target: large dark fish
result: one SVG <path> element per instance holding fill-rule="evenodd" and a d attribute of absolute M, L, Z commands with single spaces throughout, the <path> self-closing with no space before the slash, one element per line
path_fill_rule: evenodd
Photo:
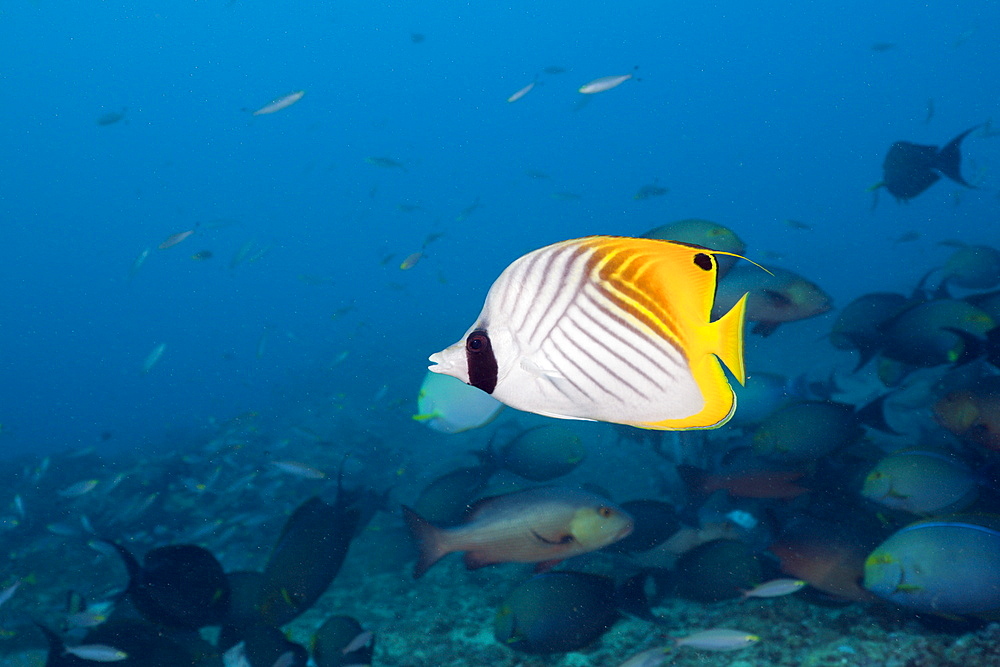
<path fill-rule="evenodd" d="M 960 167 L 961 160 L 960 147 L 962 140 L 980 126 L 975 126 L 960 134 L 942 148 L 930 145 L 921 145 L 903 141 L 896 142 L 890 147 L 883 164 L 883 179 L 879 186 L 883 186 L 899 201 L 907 201 L 919 195 L 940 179 L 942 174 L 957 183 L 970 188 L 974 187 L 964 180 L 961 174 Z"/>
<path fill-rule="evenodd" d="M 129 583 L 125 594 L 142 616 L 151 622 L 174 628 L 193 630 L 210 625 L 217 625 L 226 615 L 229 609 L 230 593 L 229 583 L 218 561 L 206 549 L 193 545 L 170 545 L 156 548 L 147 553 L 141 565 L 129 551 L 120 545 L 110 542 L 122 558 L 129 575 Z"/>
<path fill-rule="evenodd" d="M 264 569 L 258 601 L 258 608 L 265 623 L 276 626 L 284 625 L 312 606 L 332 583 L 343 562 L 360 517 L 359 509 L 349 506 L 344 493 L 340 491 L 336 504 L 327 504 L 317 497 L 310 498 L 297 508 L 288 519 Z"/>

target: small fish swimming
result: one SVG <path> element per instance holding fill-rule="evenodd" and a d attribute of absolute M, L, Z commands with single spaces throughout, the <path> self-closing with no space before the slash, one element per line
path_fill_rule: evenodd
<path fill-rule="evenodd" d="M 83 480 L 57 492 L 58 495 L 64 498 L 76 498 L 85 495 L 94 489 L 99 483 L 97 479 L 91 479 L 87 480 Z"/>
<path fill-rule="evenodd" d="M 151 251 L 151 248 L 144 248 L 134 260 L 129 270 L 128 277 L 130 281 L 136 275 L 147 259 Z"/>
<path fill-rule="evenodd" d="M 158 245 L 158 249 L 164 250 L 174 246 L 182 242 L 193 234 L 196 230 L 193 228 L 188 230 L 170 235 L 170 236 Z"/>
<path fill-rule="evenodd" d="M 675 645 L 679 647 L 685 646 L 697 649 L 715 651 L 728 651 L 741 649 L 752 645 L 761 640 L 759 636 L 742 631 L 722 628 L 702 631 L 675 640 Z"/>
<path fill-rule="evenodd" d="M 0 593 L 0 606 L 2 606 L 11 599 L 21 585 L 21 580 L 16 580 L 13 584 L 9 586 Z"/>
<path fill-rule="evenodd" d="M 743 352 L 744 297 L 716 322 L 710 320 L 719 269 L 715 255 L 727 253 L 664 240 L 595 236 L 553 244 L 523 256 L 505 269 L 490 289 L 480 316 L 460 341 L 431 357 L 431 371 L 450 375 L 479 388 L 511 407 L 549 417 L 603 421 L 659 430 L 675 430 L 718 427 L 728 421 L 735 409 L 735 395 L 721 367 L 724 363 L 742 385 L 745 378 Z"/>
<path fill-rule="evenodd" d="M 100 644 L 92 644 L 88 645 L 67 646 L 63 649 L 65 654 L 72 655 L 83 660 L 105 663 L 123 661 L 129 657 L 127 653 L 111 646 Z"/>
<path fill-rule="evenodd" d="M 779 578 L 761 584 L 749 590 L 743 591 L 743 597 L 746 598 L 754 597 L 759 598 L 766 598 L 784 596 L 797 592 L 808 584 L 804 581 L 799 579 Z"/>
<path fill-rule="evenodd" d="M 639 201 L 665 195 L 669 192 L 668 188 L 659 185 L 657 180 L 655 178 L 652 183 L 642 186 L 633 196 L 634 200 Z"/>
<path fill-rule="evenodd" d="M 408 171 L 407 170 L 404 164 L 391 158 L 387 157 L 370 156 L 370 157 L 365 158 L 365 162 L 370 165 L 388 169 L 397 168 L 405 172 Z"/>
<path fill-rule="evenodd" d="M 423 251 L 418 251 L 407 256 L 401 263 L 399 267 L 400 270 L 409 270 L 416 266 L 418 262 L 422 259 L 424 255 Z"/>
<path fill-rule="evenodd" d="M 535 80 L 530 83 L 517 91 L 508 97 L 507 100 L 508 103 L 512 103 L 518 101 L 534 89 L 538 82 Z"/>
<path fill-rule="evenodd" d="M 271 464 L 280 471 L 303 479 L 317 480 L 326 478 L 326 473 L 315 468 L 299 462 L 293 461 L 276 461 Z"/>
<path fill-rule="evenodd" d="M 109 112 L 102 115 L 96 120 L 96 123 L 101 126 L 107 126 L 115 124 L 121 121 L 125 118 L 126 108 L 122 108 L 121 112 Z"/>
<path fill-rule="evenodd" d="M 145 359 L 141 369 L 141 374 L 144 375 L 148 374 L 152 369 L 161 359 L 166 349 L 166 343 L 158 343 Z"/>
<path fill-rule="evenodd" d="M 198 261 L 203 261 L 211 259 L 215 254 L 210 250 L 203 250 L 198 252 L 191 255 L 191 259 Z"/>
<path fill-rule="evenodd" d="M 634 72 L 622 75 L 615 75 L 602 77 L 595 79 L 579 88 L 578 92 L 582 94 L 594 94 L 607 91 L 619 86 L 626 81 L 634 77 Z"/>
<path fill-rule="evenodd" d="M 251 113 L 255 116 L 271 114 L 289 107 L 303 98 L 305 90 L 300 90 L 276 99 Z"/>

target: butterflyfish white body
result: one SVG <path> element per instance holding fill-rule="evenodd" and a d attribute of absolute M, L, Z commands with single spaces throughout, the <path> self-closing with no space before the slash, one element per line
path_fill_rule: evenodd
<path fill-rule="evenodd" d="M 713 428 L 723 425 L 735 411 L 736 397 L 722 368 L 723 363 L 742 385 L 745 378 L 743 355 L 744 297 L 718 321 L 710 321 L 718 274 L 717 251 L 672 241 L 603 236 L 594 236 L 552 244 L 521 257 L 502 272 L 489 291 L 480 316 L 460 341 L 431 357 L 431 371 L 452 376 L 477 387 L 515 409 L 558 418 L 604 421 L 649 429 L 674 430 Z"/>

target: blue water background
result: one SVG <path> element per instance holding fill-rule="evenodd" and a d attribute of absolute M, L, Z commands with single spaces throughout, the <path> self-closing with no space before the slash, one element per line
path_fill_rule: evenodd
<path fill-rule="evenodd" d="M 907 290 L 950 251 L 934 243 L 947 238 L 998 245 L 997 140 L 969 137 L 964 173 L 983 188 L 969 192 L 945 181 L 905 206 L 884 194 L 874 213 L 866 188 L 879 180 L 884 151 L 897 139 L 942 144 L 966 128 L 1000 116 L 1000 7 L 994 2 L 689 3 L 237 2 L 140 3 L 12 0 L 0 6 L 0 225 L 0 456 L 98 444 L 104 430 L 114 435 L 102 448 L 155 446 L 247 411 L 289 411 L 306 396 L 340 402 L 363 421 L 371 402 L 407 401 L 396 412 L 406 420 L 429 354 L 457 340 L 476 315 L 491 281 L 517 256 L 553 241 L 594 233 L 633 234 L 684 217 L 704 217 L 730 226 L 748 242 L 748 254 L 802 273 L 831 293 L 839 305 L 872 290 Z M 778 333 L 778 343 L 825 355 L 830 317 Z M 638 77 L 578 108 L 577 87 L 599 76 L 628 73 L 639 64 Z M 299 103 L 268 117 L 246 112 L 299 88 L 307 92 Z M 414 269 L 401 271 L 398 264 L 434 232 L 444 232 Z M 504 100 L 553 64 L 571 71 L 539 78 L 541 85 L 515 104 Z M 671 190 L 665 197 L 634 202 L 632 194 L 655 178 Z M 168 344 L 161 362 L 143 376 L 142 362 L 158 342 Z M 167 251 L 154 246 L 200 222 L 195 235 Z M 230 268 L 231 259 L 246 244 L 265 256 Z M 380 169 L 364 162 L 370 156 L 398 159 L 407 169 Z M 152 247 L 148 260 L 130 281 L 129 268 L 141 250 Z M 98 117 L 124 108 L 125 121 L 101 127 Z M 892 244 L 911 229 L 924 235 L 918 243 Z M 789 229 L 787 218 L 809 222 L 813 231 Z M 479 197 L 480 205 L 464 222 L 455 219 Z M 582 195 L 578 202 L 554 199 L 558 191 Z M 215 253 L 207 262 L 190 259 L 202 249 Z M 870 49 L 878 41 L 897 45 L 884 53 Z M 541 170 L 552 178 L 531 179 L 525 170 Z M 332 320 L 331 314 L 353 303 L 356 309 Z M 418 204 L 421 210 L 401 213 L 398 204 Z M 924 123 L 930 97 L 936 114 Z"/>

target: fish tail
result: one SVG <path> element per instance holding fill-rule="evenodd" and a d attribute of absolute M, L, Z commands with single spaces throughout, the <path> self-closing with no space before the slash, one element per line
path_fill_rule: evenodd
<path fill-rule="evenodd" d="M 449 552 L 443 541 L 444 532 L 419 515 L 410 507 L 403 505 L 402 510 L 404 521 L 419 550 L 419 555 L 415 566 L 413 575 L 415 579 L 419 578 L 439 560 Z"/>
<path fill-rule="evenodd" d="M 712 351 L 722 362 L 735 377 L 741 385 L 745 384 L 744 345 L 744 329 L 746 305 L 748 294 L 744 294 L 731 310 L 711 325 L 717 334 L 717 343 Z"/>
<path fill-rule="evenodd" d="M 969 134 L 980 127 L 977 125 L 967 130 L 956 137 L 941 149 L 939 151 L 936 157 L 934 166 L 944 175 L 959 184 L 968 187 L 973 187 L 963 179 L 960 169 L 961 158 L 960 147 L 962 140 Z"/>

